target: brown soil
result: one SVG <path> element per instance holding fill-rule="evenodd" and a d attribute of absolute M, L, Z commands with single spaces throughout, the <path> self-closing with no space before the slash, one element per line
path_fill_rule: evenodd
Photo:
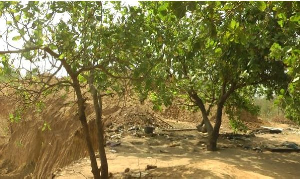
<path fill-rule="evenodd" d="M 276 145 L 286 141 L 300 143 L 300 129 L 295 128 L 285 125 L 274 125 L 277 127 L 282 127 L 286 130 L 281 134 L 258 134 L 250 139 L 244 141 L 227 139 L 225 134 L 221 134 L 219 142 L 219 151 L 215 152 L 209 152 L 205 150 L 205 145 L 206 135 L 196 131 L 182 132 L 167 132 L 159 130 L 153 135 L 147 135 L 143 134 L 138 138 L 135 132 L 126 132 L 120 140 L 122 145 L 114 147 L 107 147 L 108 155 L 109 170 L 112 174 L 113 178 L 141 178 L 235 178 L 297 178 L 300 174 L 299 167 L 300 153 L 274 153 L 264 150 L 262 146 L 269 145 Z M 55 178 L 59 179 L 76 178 L 92 178 L 90 164 L 88 158 L 83 158 L 64 168 L 59 170 L 55 174 Z M 153 165 L 158 167 L 155 169 L 145 171 L 146 165 Z M 127 173 L 124 172 L 127 167 L 131 170 Z M 255 150 L 260 147 L 263 150 Z M 250 145 L 250 149 L 245 147 Z"/>
<path fill-rule="evenodd" d="M 153 111 L 151 103 L 146 101 L 142 106 L 136 98 L 127 98 L 126 103 L 118 98 L 105 97 L 103 111 L 107 134 L 107 142 L 122 142 L 120 146 L 110 147 L 109 143 L 106 148 L 108 152 L 109 171 L 113 173 L 114 178 L 122 178 L 127 176 L 122 172 L 127 168 L 131 168 L 127 175 L 159 178 L 261 178 L 265 177 L 282 178 L 292 178 L 300 175 L 297 170 L 300 158 L 298 153 L 282 154 L 277 154 L 265 152 L 259 153 L 253 150 L 246 150 L 241 146 L 249 145 L 249 141 L 238 142 L 229 140 L 221 135 L 219 144 L 220 150 L 216 152 L 206 152 L 204 148 L 207 136 L 196 131 L 182 132 L 166 132 L 161 129 L 178 128 L 193 128 L 202 120 L 199 112 L 193 113 L 174 106 L 165 109 L 161 112 Z M 52 178 L 55 174 L 55 178 L 88 178 L 92 177 L 88 158 L 84 139 L 76 112 L 76 105 L 71 101 L 75 101 L 73 93 L 65 95 L 63 91 L 45 99 L 46 108 L 40 113 L 30 108 L 24 113 L 22 121 L 18 123 L 8 123 L 8 115 L 12 110 L 13 103 L 6 99 L 1 98 L 0 103 L 1 110 L 0 115 L 1 127 L 0 132 L 0 178 Z M 250 140 L 251 147 L 255 147 L 287 140 L 300 144 L 298 130 L 294 128 L 285 133 L 276 135 L 260 134 Z M 91 101 L 88 99 L 87 114 L 94 144 L 96 149 L 94 117 Z M 249 120 L 249 115 L 245 120 L 250 129 L 263 125 L 269 125 L 270 123 L 257 118 Z M 155 135 L 144 135 L 143 128 L 149 125 L 156 127 Z M 231 132 L 226 115 L 221 129 L 222 133 Z M 155 165 L 159 168 L 144 172 L 146 165 Z M 42 130 L 45 121 L 52 129 Z M 288 128 L 288 124 L 285 124 L 284 128 Z M 9 130 L 4 130 L 7 126 Z"/>

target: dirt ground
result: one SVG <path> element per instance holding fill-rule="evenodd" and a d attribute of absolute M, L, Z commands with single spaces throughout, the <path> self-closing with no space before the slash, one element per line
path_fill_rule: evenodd
<path fill-rule="evenodd" d="M 191 112 L 176 106 L 165 108 L 160 112 L 152 110 L 152 104 L 147 101 L 142 105 L 138 99 L 133 98 L 120 99 L 116 97 L 112 98 L 108 97 L 104 99 L 103 117 L 105 121 L 107 138 L 107 144 L 106 148 L 109 166 L 109 170 L 112 174 L 112 178 L 252 178 L 300 178 L 300 153 L 276 153 L 265 150 L 269 146 L 280 146 L 285 140 L 300 145 L 300 128 L 289 123 L 286 124 L 286 120 L 273 122 L 259 119 L 248 114 L 243 114 L 244 120 L 250 131 L 262 126 L 282 127 L 283 132 L 279 134 L 257 133 L 253 135 L 243 135 L 235 137 L 230 129 L 228 119 L 224 116 L 218 145 L 219 149 L 217 152 L 207 152 L 205 148 L 206 135 L 195 130 L 201 119 L 199 112 Z M 91 170 L 83 134 L 74 103 L 74 94 L 70 93 L 65 95 L 63 91 L 45 99 L 46 108 L 41 112 L 35 112 L 31 109 L 26 110 L 20 123 L 9 123 L 9 113 L 13 112 L 14 104 L 7 99 L 1 98 L 0 103 L 0 179 L 39 178 L 56 178 L 61 179 L 92 178 Z M 88 98 L 86 112 L 90 127 L 92 140 L 96 147 L 97 142 L 92 103 Z M 155 127 L 154 134 L 145 134 L 143 130 L 146 125 L 151 125 Z M 165 131 L 173 128 L 178 129 L 192 128 L 192 131 Z M 146 165 L 152 165 L 158 168 L 145 171 Z M 45 122 L 49 125 L 50 129 L 42 130 Z M 129 172 L 124 172 L 127 167 Z"/>
<path fill-rule="evenodd" d="M 273 123 L 273 127 L 280 127 L 284 130 L 279 134 L 257 134 L 248 138 L 233 140 L 228 138 L 228 134 L 224 128 L 220 136 L 219 145 L 219 150 L 216 152 L 209 152 L 205 150 L 205 141 L 208 135 L 194 131 L 185 131 L 167 132 L 158 129 L 153 135 L 147 135 L 140 131 L 123 132 L 117 139 L 110 140 L 120 142 L 120 146 L 107 147 L 108 156 L 109 170 L 112 174 L 112 178 L 247 178 L 251 179 L 258 178 L 299 178 L 300 174 L 300 153 L 278 153 L 265 150 L 264 147 L 269 146 L 276 146 L 286 141 L 293 142 L 300 144 L 300 129 L 294 126 Z M 57 171 L 54 178 L 59 179 L 66 179 L 70 178 L 77 179 L 92 178 L 90 164 L 88 158 L 83 158 L 64 168 Z M 178 127 L 182 126 L 185 127 L 192 126 L 192 123 L 184 122 L 176 122 Z M 146 165 L 157 166 L 157 168 L 145 171 Z M 131 170 L 128 172 L 124 172 L 127 167 Z M 173 126 L 175 122 L 168 121 Z"/>

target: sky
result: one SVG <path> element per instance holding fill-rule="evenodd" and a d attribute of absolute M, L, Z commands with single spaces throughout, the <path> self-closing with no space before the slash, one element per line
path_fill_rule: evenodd
<path fill-rule="evenodd" d="M 14 41 L 12 39 L 13 37 L 18 35 L 18 33 L 16 32 L 11 32 L 8 41 L 13 47 L 8 47 L 4 40 L 6 38 L 3 33 L 7 30 L 6 21 L 3 16 L 0 19 L 0 51 L 22 49 L 23 45 L 23 41 L 22 40 Z M 20 66 L 25 69 L 20 71 L 23 76 L 26 74 L 26 69 L 29 70 L 34 66 L 27 60 L 23 59 L 21 60 L 15 60 L 13 64 L 16 67 Z M 41 71 L 45 71 L 51 69 L 51 67 L 50 63 L 43 61 L 39 63 L 37 63 L 37 65 Z M 138 5 L 138 1 L 136 0 L 123 0 L 124 5 L 134 6 Z M 54 20 L 54 21 L 59 22 L 60 18 L 67 22 L 68 16 L 62 14 L 57 16 Z M 66 76 L 67 74 L 64 68 L 58 74 L 57 76 Z M 17 55 L 16 54 L 12 54 L 10 55 L 11 59 L 16 59 Z M 23 1 L 25 3 L 29 1 Z M 15 47 L 17 48 L 12 48 Z"/>

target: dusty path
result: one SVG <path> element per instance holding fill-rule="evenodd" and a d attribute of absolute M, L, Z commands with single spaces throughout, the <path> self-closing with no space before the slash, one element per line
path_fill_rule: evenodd
<path fill-rule="evenodd" d="M 249 141 L 232 141 L 221 137 L 219 142 L 220 150 L 216 152 L 207 152 L 203 143 L 205 140 L 206 136 L 195 131 L 187 132 L 158 132 L 159 135 L 152 136 L 137 137 L 131 134 L 126 135 L 120 139 L 122 145 L 115 147 L 107 147 L 108 153 L 109 171 L 113 174 L 113 178 L 124 178 L 124 170 L 130 167 L 130 174 L 132 177 L 153 178 L 247 178 L 251 179 L 256 178 L 299 178 L 300 174 L 300 153 L 274 153 L 266 151 L 262 152 L 243 148 L 242 145 L 246 143 L 249 145 Z M 88 158 L 84 158 L 58 172 L 55 178 L 60 179 L 75 178 L 92 178 L 90 166 Z M 300 144 L 300 133 L 287 131 L 281 134 L 257 134 L 251 141 L 251 147 L 268 144 L 274 144 L 288 140 Z M 157 169 L 144 171 L 147 165 L 156 165 Z"/>
<path fill-rule="evenodd" d="M 204 153 L 185 156 L 172 156 L 163 154 L 159 155 L 139 155 L 135 156 L 123 154 L 109 154 L 108 156 L 109 160 L 110 172 L 114 173 L 116 178 L 122 178 L 122 174 L 115 174 L 123 171 L 128 167 L 137 172 L 141 171 L 143 172 L 146 165 L 157 165 L 158 168 L 150 172 L 149 177 L 153 175 L 153 178 L 247 178 L 251 179 L 256 178 L 299 178 L 300 174 L 299 168 L 300 154 L 288 154 L 258 153 L 233 149 L 228 149 L 215 153 Z M 61 179 L 66 178 L 92 178 L 90 171 L 88 159 L 82 159 L 82 160 L 67 168 L 62 172 L 62 176 L 55 177 Z"/>

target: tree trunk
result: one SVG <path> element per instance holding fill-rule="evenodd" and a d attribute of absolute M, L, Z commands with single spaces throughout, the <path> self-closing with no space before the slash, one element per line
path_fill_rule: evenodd
<path fill-rule="evenodd" d="M 92 171 L 94 178 L 95 179 L 100 179 L 100 173 L 98 167 L 98 165 L 96 159 L 95 153 L 93 148 L 92 143 L 89 132 L 87 121 L 85 116 L 81 116 L 83 117 L 80 117 L 81 124 L 82 124 L 85 137 L 87 145 L 90 158 L 91 162 Z"/>
<path fill-rule="evenodd" d="M 214 133 L 213 133 L 209 135 L 207 146 L 207 150 L 210 151 L 216 151 L 217 149 L 217 140 L 218 136 L 214 135 Z"/>
<path fill-rule="evenodd" d="M 197 92 L 192 91 L 188 91 L 189 96 L 191 97 L 199 108 L 201 112 L 203 119 L 202 123 L 203 122 L 206 128 L 208 133 L 211 133 L 213 130 L 213 128 L 208 118 L 208 114 L 207 113 L 203 102 L 196 93 Z"/>
<path fill-rule="evenodd" d="M 102 119 L 102 103 L 101 96 L 99 96 L 99 104 L 101 107 L 99 109 L 100 113 L 99 117 L 97 117 L 96 121 L 98 129 L 99 151 L 100 158 L 101 164 L 101 178 L 104 179 L 108 179 L 108 166 L 106 154 L 105 149 L 104 131 L 104 128 L 103 123 L 101 119 Z"/>
<path fill-rule="evenodd" d="M 94 107 L 96 115 L 97 134 L 98 136 L 98 148 L 100 157 L 101 165 L 101 179 L 108 179 L 108 166 L 106 154 L 105 150 L 104 137 L 104 127 L 102 121 L 102 100 L 100 95 L 98 95 L 98 93 L 96 89 L 93 84 L 94 80 L 92 79 L 94 78 L 93 74 L 91 74 L 89 83 L 91 91 L 93 98 Z"/>
<path fill-rule="evenodd" d="M 217 106 L 216 122 L 215 123 L 213 130 L 211 134 L 209 134 L 207 149 L 209 151 L 216 151 L 217 149 L 217 141 L 219 136 L 219 132 L 221 124 L 222 117 L 223 103 L 219 103 Z"/>
<path fill-rule="evenodd" d="M 99 169 L 97 163 L 95 154 L 92 143 L 89 130 L 85 112 L 85 106 L 84 104 L 85 102 L 83 98 L 78 80 L 77 79 L 73 79 L 73 86 L 76 93 L 77 98 L 77 102 L 78 108 L 79 119 L 82 125 L 84 134 L 86 141 L 91 162 L 92 172 L 95 179 L 101 179 Z"/>
<path fill-rule="evenodd" d="M 203 133 L 207 133 L 207 129 L 204 123 L 204 120 L 202 120 L 202 122 L 198 125 L 196 127 L 198 131 Z"/>

